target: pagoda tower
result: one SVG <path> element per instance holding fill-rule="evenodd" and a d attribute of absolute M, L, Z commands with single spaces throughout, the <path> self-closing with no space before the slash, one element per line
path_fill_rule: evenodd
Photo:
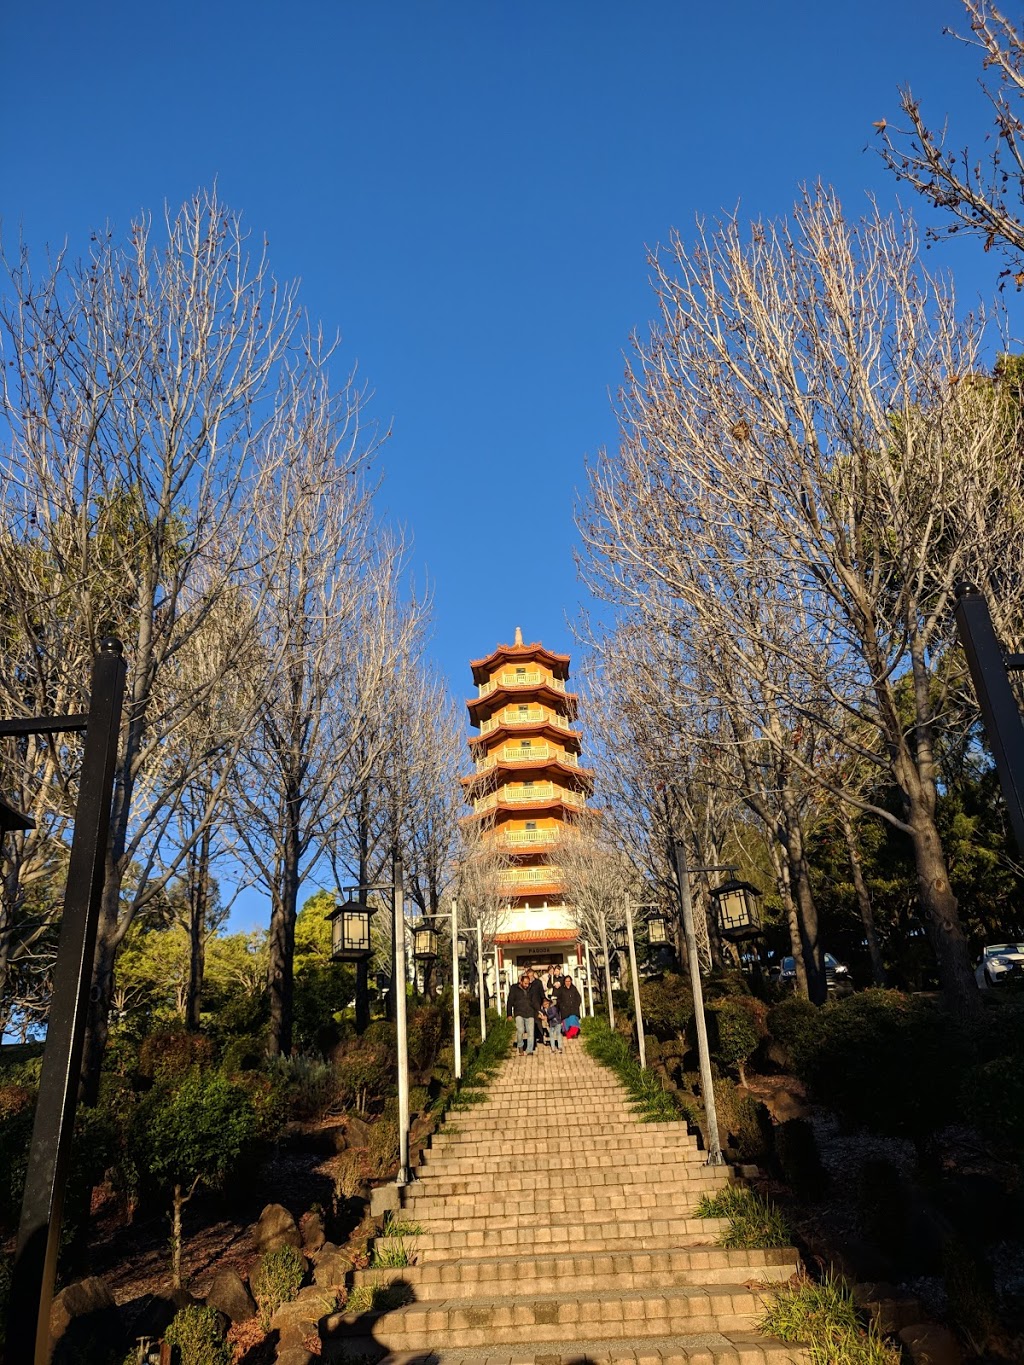
<path fill-rule="evenodd" d="M 479 732 L 468 740 L 475 771 L 463 781 L 472 811 L 467 820 L 480 821 L 484 840 L 495 844 L 509 864 L 499 875 L 508 906 L 496 939 L 502 961 L 512 972 L 524 966 L 555 966 L 575 971 L 582 957 L 558 862 L 558 845 L 566 825 L 582 811 L 593 786 L 593 773 L 580 765 L 581 738 L 571 725 L 577 714 L 577 696 L 567 690 L 570 656 L 551 652 L 540 643 L 525 644 L 517 626 L 514 645 L 499 645 L 488 657 L 470 662 L 478 694 L 467 702 L 470 719 Z"/>

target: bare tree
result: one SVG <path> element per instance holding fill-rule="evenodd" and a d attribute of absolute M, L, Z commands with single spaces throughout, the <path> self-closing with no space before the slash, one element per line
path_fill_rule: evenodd
<path fill-rule="evenodd" d="M 0 461 L 4 526 L 0 541 L 0 574 L 16 595 L 16 614 L 28 636 L 30 669 L 41 681 L 26 688 L 18 711 L 31 711 L 41 694 L 81 711 L 88 661 L 104 634 L 119 634 L 126 646 L 129 668 L 84 1068 L 85 1094 L 94 1097 L 105 1040 L 116 948 L 130 925 L 176 873 L 188 850 L 180 846 L 170 865 L 160 858 L 163 837 L 191 773 L 185 764 L 163 761 L 164 745 L 223 684 L 221 677 L 191 678 L 182 664 L 190 643 L 228 598 L 238 606 L 228 617 L 236 636 L 227 659 L 245 659 L 264 564 L 253 561 L 252 521 L 273 482 L 280 379 L 302 343 L 294 289 L 272 281 L 265 255 L 251 256 L 240 221 L 211 194 L 199 193 L 166 221 L 161 243 L 148 220 L 137 220 L 123 245 L 109 232 L 95 235 L 89 258 L 75 265 L 59 255 L 36 279 L 24 248 L 8 265 L 0 315 L 3 356 L 0 407 L 10 436 Z M 129 896 L 123 895 L 127 868 L 142 870 Z M 194 828 L 198 839 L 212 816 L 209 808 Z M 54 803 L 67 820 L 66 801 Z"/>
<path fill-rule="evenodd" d="M 375 526 L 365 469 L 374 444 L 372 431 L 364 433 L 360 420 L 361 394 L 350 384 L 337 394 L 324 382 L 298 385 L 291 417 L 279 433 L 287 454 L 272 492 L 260 508 L 258 530 L 264 557 L 275 565 L 275 575 L 263 591 L 259 612 L 259 636 L 266 670 L 256 682 L 255 718 L 231 777 L 231 820 L 251 873 L 271 898 L 268 975 L 271 1055 L 288 1055 L 291 1051 L 294 937 L 299 888 L 303 879 L 327 853 L 351 794 L 349 763 L 373 713 L 372 696 L 392 671 L 401 648 L 390 627 L 404 549 Z"/>
<path fill-rule="evenodd" d="M 1018 288 L 1024 286 L 1024 126 L 1024 37 L 1018 27 L 989 0 L 962 0 L 971 33 L 946 32 L 980 53 L 982 76 L 978 82 L 990 107 L 994 130 L 984 157 L 949 147 L 947 128 L 929 124 L 909 87 L 900 92 L 900 105 L 910 127 L 896 128 L 883 119 L 875 124 L 881 138 L 881 156 L 900 181 L 907 182 L 952 220 L 929 231 L 933 239 L 963 233 L 983 239 L 985 250 L 998 249 L 1012 263 L 1001 274 L 1013 277 Z"/>
<path fill-rule="evenodd" d="M 819 189 L 798 203 L 792 224 L 755 225 L 747 237 L 734 219 L 701 236 L 691 252 L 678 237 L 653 262 L 661 319 L 627 376 L 619 453 L 600 460 L 593 471 L 590 511 L 583 522 L 594 574 L 610 594 L 633 603 L 651 594 L 693 603 L 699 586 L 746 627 L 739 639 L 752 638 L 766 601 L 774 613 L 790 610 L 791 629 L 760 632 L 781 663 L 763 681 L 783 712 L 783 729 L 797 721 L 855 752 L 889 777 L 901 793 L 904 810 L 895 813 L 841 788 L 832 793 L 889 821 L 906 834 L 915 860 L 919 893 L 948 1000 L 964 1016 L 978 1008 L 967 951 L 935 820 L 937 777 L 935 744 L 955 670 L 951 613 L 954 584 L 964 577 L 987 583 L 991 567 L 1019 559 L 1019 462 L 1014 454 L 1020 399 L 976 375 L 981 338 L 978 326 L 958 323 L 951 296 L 920 268 L 912 225 L 873 213 L 859 224 L 848 224 L 833 196 Z M 755 551 L 759 568 L 750 600 L 731 601 L 724 564 Z M 821 783 L 814 755 L 789 744 L 790 762 Z"/>

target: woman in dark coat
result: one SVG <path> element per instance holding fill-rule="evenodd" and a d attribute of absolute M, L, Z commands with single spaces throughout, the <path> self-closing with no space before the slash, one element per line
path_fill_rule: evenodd
<path fill-rule="evenodd" d="M 579 1021 L 582 1012 L 582 998 L 570 975 L 567 974 L 555 992 L 555 1000 L 563 1023 L 569 1028 L 575 1027 L 578 1031 Z"/>

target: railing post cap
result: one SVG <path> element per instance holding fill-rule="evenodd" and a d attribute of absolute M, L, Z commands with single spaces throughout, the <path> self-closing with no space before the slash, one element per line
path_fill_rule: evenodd
<path fill-rule="evenodd" d="M 100 652 L 105 653 L 111 653 L 122 657 L 124 653 L 124 648 L 122 643 L 118 638 L 111 636 L 105 636 L 100 643 Z"/>

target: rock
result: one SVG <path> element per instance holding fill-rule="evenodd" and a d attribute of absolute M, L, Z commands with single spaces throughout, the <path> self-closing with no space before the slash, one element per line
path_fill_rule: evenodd
<path fill-rule="evenodd" d="M 171 1289 L 144 1296 L 139 1304 L 133 1330 L 139 1336 L 161 1337 L 178 1311 L 184 1307 L 197 1305 L 200 1301 L 184 1289 Z"/>
<path fill-rule="evenodd" d="M 303 1299 L 301 1295 L 294 1301 L 281 1305 L 275 1312 L 271 1320 L 271 1330 L 277 1334 L 279 1352 L 284 1349 L 302 1349 L 305 1341 L 313 1339 L 319 1340 L 318 1323 L 324 1312 L 321 1291 L 314 1291 L 318 1296 L 313 1299 Z"/>
<path fill-rule="evenodd" d="M 795 1090 L 779 1088 L 764 1097 L 764 1102 L 776 1124 L 781 1124 L 793 1119 L 803 1119 L 809 1117 L 810 1111 L 803 1095 Z"/>
<path fill-rule="evenodd" d="M 278 1350 L 275 1355 L 276 1365 L 318 1365 L 319 1356 L 315 1356 L 303 1347 L 293 1347 L 289 1346 Z"/>
<path fill-rule="evenodd" d="M 899 1339 L 906 1348 L 913 1365 L 961 1365 L 962 1353 L 954 1335 L 948 1328 L 933 1323 L 919 1323 L 902 1328 L 898 1333 Z"/>
<path fill-rule="evenodd" d="M 51 1304 L 50 1325 L 54 1364 L 103 1357 L 125 1349 L 124 1329 L 119 1310 L 107 1285 L 98 1277 L 88 1277 L 60 1291 Z"/>
<path fill-rule="evenodd" d="M 382 1218 L 387 1212 L 396 1213 L 400 1210 L 399 1194 L 397 1183 L 392 1182 L 385 1185 L 375 1187 L 371 1190 L 370 1211 L 373 1218 Z"/>
<path fill-rule="evenodd" d="M 345 1131 L 348 1147 L 365 1147 L 369 1142 L 371 1127 L 369 1123 L 355 1115 L 349 1115 L 346 1119 L 346 1126 Z"/>
<path fill-rule="evenodd" d="M 249 1320 L 256 1313 L 256 1306 L 248 1287 L 237 1272 L 231 1269 L 225 1268 L 217 1272 L 206 1298 L 206 1303 L 225 1315 L 233 1324 Z"/>
<path fill-rule="evenodd" d="M 255 1227 L 255 1239 L 260 1252 L 267 1252 L 286 1245 L 301 1249 L 303 1244 L 302 1237 L 295 1220 L 291 1213 L 280 1204 L 268 1204 L 263 1210 Z"/>
<path fill-rule="evenodd" d="M 325 1234 L 322 1220 L 319 1214 L 315 1212 L 308 1212 L 301 1221 L 301 1230 L 303 1242 L 303 1247 L 307 1255 L 315 1256 L 325 1244 Z"/>
<path fill-rule="evenodd" d="M 316 1261 L 314 1271 L 314 1284 L 321 1290 L 345 1285 L 347 1273 L 352 1269 L 351 1259 L 344 1253 L 336 1249 L 328 1253 L 322 1250 Z"/>

